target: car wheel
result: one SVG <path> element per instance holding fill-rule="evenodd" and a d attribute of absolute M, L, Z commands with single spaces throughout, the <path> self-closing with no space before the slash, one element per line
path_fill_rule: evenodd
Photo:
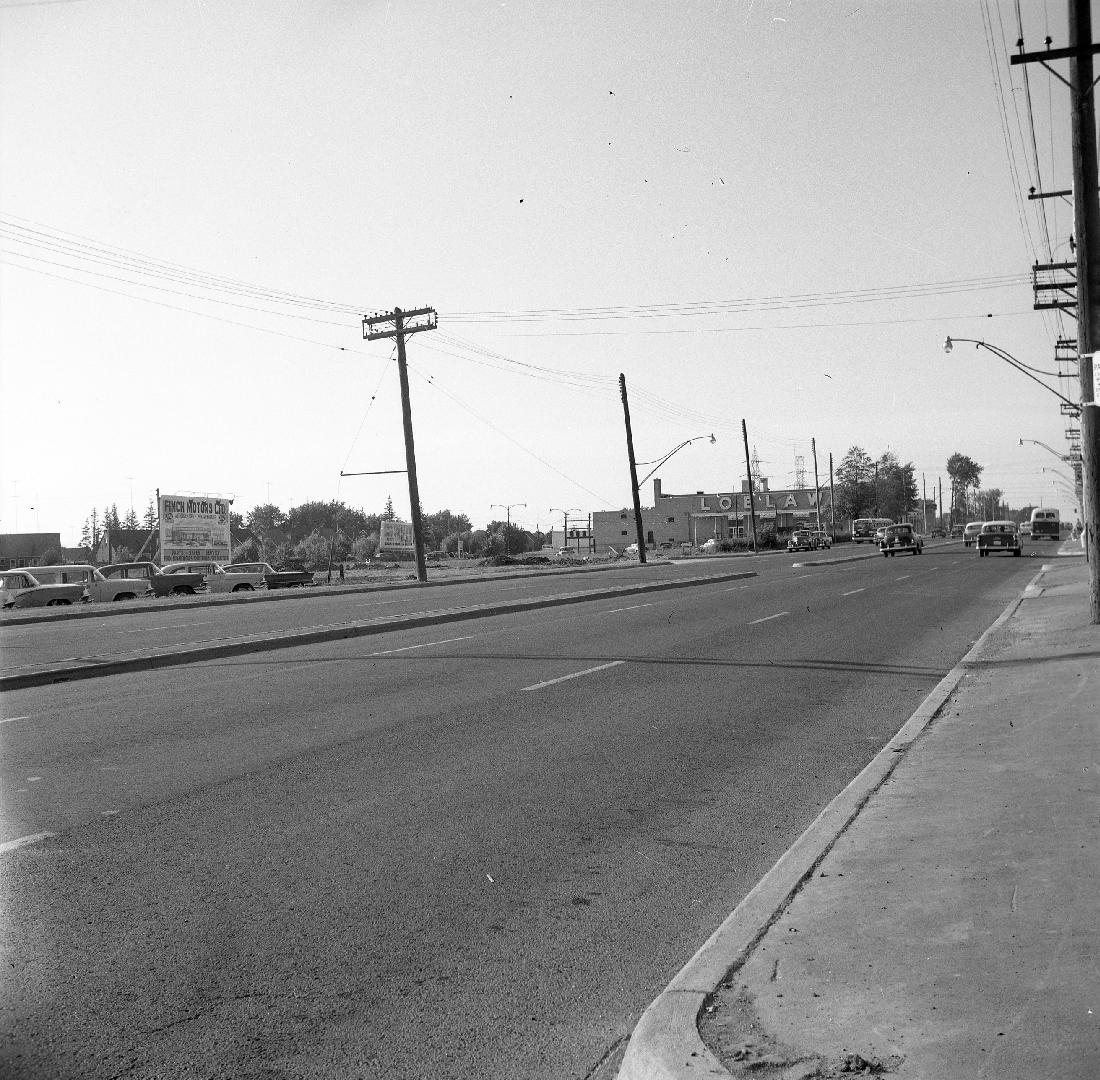
<path fill-rule="evenodd" d="M 1021 555 L 1021 552 L 1019 548 L 1018 548 L 1013 551 L 1013 555 L 1017 557 Z"/>
<path fill-rule="evenodd" d="M 252 591 L 252 585 L 248 583 L 241 583 L 233 586 L 232 592 Z"/>
<path fill-rule="evenodd" d="M 115 595 L 114 600 L 116 601 L 131 600 L 136 598 L 136 594 L 132 593 L 124 592 Z"/>
<path fill-rule="evenodd" d="M 177 586 L 172 589 L 172 595 L 194 595 L 194 590 L 191 586 L 181 585 L 182 586 Z"/>
<path fill-rule="evenodd" d="M 70 600 L 62 598 L 55 598 L 48 601 L 45 606 L 68 606 L 72 603 Z"/>

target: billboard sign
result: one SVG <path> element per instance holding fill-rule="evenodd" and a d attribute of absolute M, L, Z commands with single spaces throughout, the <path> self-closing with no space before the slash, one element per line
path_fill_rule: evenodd
<path fill-rule="evenodd" d="M 159 498 L 160 532 L 160 557 L 162 564 L 184 561 L 210 561 L 225 563 L 231 562 L 230 503 L 228 499 L 185 495 L 167 495 Z"/>
<path fill-rule="evenodd" d="M 394 520 L 383 520 L 380 524 L 380 541 L 379 546 L 381 550 L 404 551 L 414 551 L 413 527 L 411 523 Z"/>

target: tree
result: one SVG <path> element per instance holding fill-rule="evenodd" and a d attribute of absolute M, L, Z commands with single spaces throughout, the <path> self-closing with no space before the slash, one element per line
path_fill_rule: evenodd
<path fill-rule="evenodd" d="M 140 527 L 140 521 L 133 507 L 131 506 L 122 520 L 122 528 L 137 531 Z"/>
<path fill-rule="evenodd" d="M 387 496 L 385 507 L 382 517 L 383 520 L 398 520 L 393 504 L 391 496 Z"/>
<path fill-rule="evenodd" d="M 260 551 L 255 537 L 251 537 L 232 548 L 231 557 L 233 563 L 250 562 L 258 561 L 260 558 Z"/>
<path fill-rule="evenodd" d="M 377 550 L 379 537 L 377 533 L 371 534 L 362 531 L 354 540 L 351 545 L 351 554 L 356 563 L 367 563 Z"/>
<path fill-rule="evenodd" d="M 159 519 L 156 505 L 152 497 L 150 498 L 142 519 L 142 526 L 147 529 L 152 529 L 156 527 Z"/>
<path fill-rule="evenodd" d="M 245 517 L 246 526 L 259 537 L 284 527 L 286 523 L 286 516 L 277 505 L 268 503 L 259 505 L 251 509 Z"/>
<path fill-rule="evenodd" d="M 105 509 L 102 518 L 103 529 L 117 530 L 122 527 L 120 518 L 118 513 L 117 504 L 111 504 L 111 506 Z"/>
<path fill-rule="evenodd" d="M 330 540 L 319 531 L 314 531 L 294 545 L 292 552 L 292 557 L 301 561 L 309 568 L 315 570 L 327 567 L 330 556 Z"/>
<path fill-rule="evenodd" d="M 863 516 L 871 516 L 874 502 L 874 463 L 869 454 L 857 445 L 851 447 L 836 469 L 836 482 L 834 490 L 836 509 L 840 516 L 853 519 Z"/>
<path fill-rule="evenodd" d="M 951 496 L 952 520 L 965 520 L 968 515 L 967 491 L 978 486 L 983 468 L 966 455 L 956 452 L 947 461 L 946 468 L 951 480 Z"/>
<path fill-rule="evenodd" d="M 879 509 L 879 516 L 888 517 L 896 521 L 904 520 L 913 509 L 918 496 L 914 465 L 910 463 L 902 464 L 892 451 L 886 450 L 877 462 L 876 502 Z"/>
<path fill-rule="evenodd" d="M 229 521 L 231 532 L 239 533 L 244 531 L 245 524 L 243 515 L 231 510 L 229 516 Z"/>

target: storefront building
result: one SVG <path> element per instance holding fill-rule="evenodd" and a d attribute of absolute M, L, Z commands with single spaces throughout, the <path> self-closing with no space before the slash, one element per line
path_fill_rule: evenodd
<path fill-rule="evenodd" d="M 750 494 L 748 480 L 743 480 L 741 492 L 696 492 L 692 494 L 669 494 L 662 492 L 660 478 L 653 480 L 653 506 L 642 509 L 643 532 L 647 547 L 669 549 L 689 545 L 694 547 L 711 540 L 752 539 L 752 515 L 755 510 L 757 536 L 772 533 L 784 538 L 797 527 L 820 524 L 827 529 L 831 528 L 829 490 L 799 489 L 770 491 L 767 478 L 758 478 L 755 492 Z M 611 548 L 619 550 L 637 540 L 633 508 L 592 513 L 593 546 L 599 553 Z"/>

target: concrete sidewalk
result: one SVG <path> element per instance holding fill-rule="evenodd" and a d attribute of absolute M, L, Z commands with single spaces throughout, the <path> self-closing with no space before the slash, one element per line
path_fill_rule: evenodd
<path fill-rule="evenodd" d="M 1078 556 L 1052 559 L 876 759 L 819 817 L 647 1010 L 630 1041 L 619 1079 L 739 1076 L 788 1080 L 874 1074 L 898 1078 L 1095 1079 L 1100 1071 L 1100 628 L 1089 624 L 1087 565 Z"/>

